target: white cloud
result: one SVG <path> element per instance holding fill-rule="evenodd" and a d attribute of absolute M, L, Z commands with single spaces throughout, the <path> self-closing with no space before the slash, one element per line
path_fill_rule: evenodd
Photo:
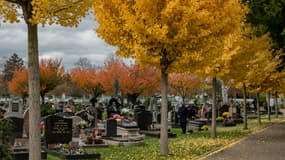
<path fill-rule="evenodd" d="M 65 68 L 72 68 L 77 60 L 81 57 L 85 57 L 89 59 L 93 64 L 98 65 L 102 65 L 104 61 L 110 54 L 114 54 L 116 48 L 108 45 L 103 40 L 99 38 L 94 30 L 96 24 L 93 19 L 93 17 L 89 16 L 83 20 L 81 24 L 76 28 L 67 28 L 56 25 L 51 26 L 47 26 L 43 28 L 39 24 L 39 52 L 40 58 L 62 58 Z M 0 57 L 10 57 L 14 53 L 16 53 L 25 60 L 27 59 L 27 31 L 25 22 L 21 22 L 17 24 L 0 24 Z"/>

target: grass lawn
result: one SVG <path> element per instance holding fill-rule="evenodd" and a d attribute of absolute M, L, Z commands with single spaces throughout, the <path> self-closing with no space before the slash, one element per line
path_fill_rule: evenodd
<path fill-rule="evenodd" d="M 159 151 L 159 139 L 155 138 L 145 138 L 145 145 L 141 146 L 125 147 L 119 146 L 111 146 L 107 148 L 93 148 L 89 150 L 91 150 L 100 153 L 103 160 L 188 160 L 200 156 L 224 146 L 235 141 L 236 141 L 249 134 L 255 132 L 273 124 L 281 121 L 285 119 L 284 117 L 276 119 L 273 115 L 270 123 L 263 117 L 261 125 L 257 125 L 257 119 L 252 119 L 248 120 L 248 130 L 243 130 L 243 124 L 240 124 L 235 127 L 217 127 L 217 138 L 214 140 L 210 138 L 210 131 L 195 132 L 191 134 L 187 134 L 185 135 L 181 134 L 181 130 L 178 128 L 171 129 L 173 130 L 171 131 L 177 134 L 177 138 L 173 138 L 169 139 L 169 156 L 160 156 Z M 59 160 L 61 159 L 48 155 L 48 160 Z"/>

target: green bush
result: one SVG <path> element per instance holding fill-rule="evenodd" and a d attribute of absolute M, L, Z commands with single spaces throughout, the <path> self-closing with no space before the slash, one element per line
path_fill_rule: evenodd
<path fill-rule="evenodd" d="M 1 159 L 6 160 L 12 160 L 12 157 L 11 152 L 12 154 L 11 146 L 6 144 L 2 144 L 1 146 L 0 144 L 0 155 Z"/>
<path fill-rule="evenodd" d="M 55 110 L 51 109 L 47 106 L 45 105 L 41 105 L 40 109 L 41 117 L 45 117 L 46 116 L 55 114 L 57 112 Z"/>
<path fill-rule="evenodd" d="M 12 151 L 11 150 L 11 146 L 7 144 L 9 134 L 10 134 L 12 127 L 12 121 L 9 119 L 0 119 L 0 142 L 1 140 L 0 147 L 0 157 L 1 157 L 0 159 L 11 160 L 12 160 L 12 156 L 11 155 Z M 2 143 L 4 144 L 1 144 Z"/>

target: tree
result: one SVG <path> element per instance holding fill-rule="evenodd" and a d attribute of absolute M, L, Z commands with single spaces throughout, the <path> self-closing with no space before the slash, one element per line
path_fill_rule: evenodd
<path fill-rule="evenodd" d="M 169 80 L 170 90 L 172 90 L 172 93 L 175 93 L 182 97 L 183 102 L 185 102 L 185 98 L 192 92 L 193 94 L 193 90 L 198 89 L 201 83 L 201 79 L 197 76 L 193 74 L 179 73 L 181 74 L 179 74 L 174 73 L 169 75 Z"/>
<path fill-rule="evenodd" d="M 142 66 L 136 63 L 128 66 L 126 65 L 121 69 L 125 69 L 124 70 L 120 72 L 120 76 L 119 81 L 120 86 L 119 87 L 123 94 L 126 95 L 129 100 L 134 104 L 135 104 L 138 97 L 142 94 L 146 95 L 146 94 L 150 93 L 154 93 L 159 82 L 159 78 L 158 76 L 159 74 L 155 68 L 150 66 Z"/>
<path fill-rule="evenodd" d="M 21 96 L 24 100 L 28 95 L 28 72 L 27 68 L 22 68 L 24 69 L 17 69 L 14 71 L 13 78 L 12 80 L 8 82 L 8 87 L 9 91 L 19 96 Z"/>
<path fill-rule="evenodd" d="M 19 57 L 15 52 L 5 63 L 4 66 L 3 75 L 4 73 L 4 80 L 8 82 L 9 81 L 13 78 L 13 74 L 15 70 L 22 69 L 23 69 L 24 65 L 24 63 L 23 59 Z"/>
<path fill-rule="evenodd" d="M 79 86 L 72 82 L 71 77 L 68 73 L 65 73 L 63 77 L 62 84 L 60 84 L 52 90 L 53 91 L 48 92 L 48 95 L 62 96 L 63 93 L 67 95 L 67 96 L 76 97 L 81 97 L 87 93 L 81 88 Z"/>
<path fill-rule="evenodd" d="M 63 78 L 64 74 L 64 68 L 63 68 L 61 59 L 42 59 L 40 63 L 40 93 L 42 100 L 42 104 L 46 103 L 45 102 L 45 94 L 52 90 L 57 86 L 62 83 Z"/>
<path fill-rule="evenodd" d="M 167 96 L 168 90 L 168 74 L 178 69 L 186 71 L 186 69 L 180 61 L 187 60 L 187 66 L 193 67 L 203 59 L 210 59 L 215 57 L 214 52 L 207 52 L 219 47 L 222 39 L 229 34 L 239 26 L 243 15 L 243 11 L 238 0 L 223 0 L 184 1 L 148 0 L 141 1 L 129 0 L 128 1 L 122 0 L 96 0 L 94 3 L 95 16 L 99 25 L 96 31 L 106 42 L 112 45 L 118 46 L 117 54 L 126 57 L 134 57 L 138 62 L 155 66 L 161 71 L 161 94 L 162 98 L 161 113 L 160 153 L 164 155 L 168 154 Z"/>
<path fill-rule="evenodd" d="M 258 37 L 251 35 L 246 34 L 247 36 L 242 37 L 240 41 L 236 44 L 238 45 L 236 52 L 231 58 L 229 62 L 228 75 L 233 81 L 234 85 L 238 87 L 243 89 L 244 99 L 244 129 L 247 129 L 246 94 L 246 90 L 250 90 L 258 93 L 266 90 L 264 84 L 265 80 L 271 77 L 272 73 L 276 72 L 276 69 L 280 63 L 278 60 L 278 56 L 274 58 L 271 53 L 272 42 L 269 36 L 265 35 Z"/>
<path fill-rule="evenodd" d="M 63 82 L 62 81 L 64 72 L 64 68 L 61 65 L 61 60 L 55 59 L 42 59 L 40 63 L 40 93 L 42 100 L 42 104 L 44 104 L 44 98 L 46 94 L 47 93 L 52 90 L 58 85 Z M 16 70 L 12 80 L 9 83 L 9 89 L 16 94 L 23 97 L 24 98 L 29 95 L 28 94 L 28 70 L 29 69 L 25 68 L 20 70 L 20 69 Z"/>
<path fill-rule="evenodd" d="M 91 63 L 88 59 L 89 58 L 84 57 L 80 57 L 79 59 L 75 64 L 76 67 L 79 67 L 83 69 L 91 69 L 93 67 Z"/>
<path fill-rule="evenodd" d="M 24 67 L 24 63 L 23 59 L 19 57 L 15 52 L 5 63 L 4 65 L 3 76 L 3 82 L 4 84 L 3 91 L 7 93 L 3 93 L 6 94 L 8 94 L 7 89 L 8 89 L 7 86 L 8 82 L 13 78 L 14 71 L 20 69 L 22 69 Z"/>
<path fill-rule="evenodd" d="M 42 24 L 43 26 L 48 23 L 50 25 L 54 23 L 67 27 L 68 26 L 76 26 L 80 23 L 80 18 L 84 17 L 86 13 L 91 7 L 92 0 L 82 0 L 72 1 L 66 0 L 62 1 L 52 0 L 48 1 L 44 0 L 0 0 L 0 18 L 5 22 L 19 22 L 19 18 L 22 17 L 25 22 L 27 26 L 28 38 L 28 60 L 29 82 L 29 104 L 30 108 L 29 115 L 30 113 L 29 126 L 29 148 L 34 148 L 29 151 L 29 159 L 34 160 L 39 160 L 41 156 L 40 132 L 38 128 L 40 121 L 40 89 L 39 68 L 38 45 L 38 24 Z"/>
<path fill-rule="evenodd" d="M 122 71 L 124 71 L 125 64 L 119 59 L 117 58 L 112 58 L 106 61 L 104 67 L 101 69 L 100 74 L 100 81 L 103 86 L 104 90 L 105 90 L 106 94 L 110 95 L 114 95 L 118 93 L 115 92 L 118 92 L 120 83 L 119 80 L 121 75 L 123 75 Z"/>
<path fill-rule="evenodd" d="M 73 68 L 70 73 L 72 82 L 76 84 L 88 93 L 92 94 L 95 99 L 104 93 L 104 89 L 101 83 L 100 79 L 99 70 L 98 72 L 95 68 L 89 69 L 77 68 Z"/>
<path fill-rule="evenodd" d="M 249 7 L 249 11 L 247 15 L 247 22 L 251 24 L 254 28 L 253 31 L 255 35 L 260 36 L 265 34 L 269 32 L 272 39 L 274 43 L 273 48 L 278 49 L 284 48 L 285 46 L 285 22 L 284 18 L 285 1 L 281 0 L 280 1 L 272 0 L 243 0 L 247 2 Z"/>

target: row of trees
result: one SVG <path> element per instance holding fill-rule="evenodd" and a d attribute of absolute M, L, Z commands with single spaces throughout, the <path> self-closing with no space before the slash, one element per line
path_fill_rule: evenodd
<path fill-rule="evenodd" d="M 119 0 L 115 1 L 110 1 L 98 0 L 94 2 L 94 14 L 99 25 L 96 31 L 106 42 L 112 45 L 118 46 L 117 54 L 126 57 L 135 57 L 138 62 L 155 66 L 160 69 L 162 82 L 161 89 L 162 100 L 161 117 L 160 153 L 168 155 L 167 130 L 167 105 L 168 83 L 168 75 L 173 72 L 190 73 L 194 73 L 204 78 L 211 77 L 213 86 L 212 127 L 211 134 L 212 138 L 216 138 L 216 86 L 217 78 L 233 81 L 238 86 L 242 86 L 245 96 L 247 88 L 257 93 L 261 91 L 271 91 L 276 81 L 284 81 L 282 73 L 282 69 L 279 73 L 276 69 L 280 67 L 281 63 L 280 59 L 282 51 L 272 51 L 276 43 L 272 43 L 268 35 L 255 35 L 256 28 L 253 23 L 247 25 L 244 20 L 247 16 L 249 22 L 254 22 L 250 17 L 257 17 L 258 11 L 254 10 L 257 6 L 265 10 L 277 7 L 281 10 L 284 2 L 277 3 L 276 1 L 268 2 L 262 1 L 265 3 L 250 0 L 246 3 L 242 4 L 237 0 L 226 0 L 222 1 L 216 0 L 190 1 L 166 1 L 162 0 L 152 1 L 139 1 L 141 2 Z M 244 129 L 247 129 L 247 115 L 244 111 Z M 281 13 L 270 10 L 270 15 Z M 249 4 L 250 11 L 247 15 L 247 4 Z M 268 8 L 270 4 L 276 6 Z M 274 38 L 274 33 L 269 34 Z M 281 35 L 285 32 L 283 28 Z"/>
<path fill-rule="evenodd" d="M 215 84 L 216 77 L 223 75 L 220 69 L 228 63 L 234 53 L 233 51 L 238 50 L 241 46 L 228 50 L 236 36 L 231 36 L 239 33 L 242 27 L 246 11 L 241 5 L 239 0 L 216 0 L 188 1 L 144 0 L 140 1 L 128 0 L 107 0 L 91 0 L 63 1 L 59 3 L 58 1 L 32 0 L 0 0 L 0 17 L 5 22 L 18 22 L 20 17 L 27 23 L 28 35 L 28 55 L 29 89 L 30 123 L 29 147 L 34 149 L 30 151 L 29 157 L 33 160 L 40 160 L 40 134 L 38 128 L 40 120 L 39 114 L 40 84 L 40 76 L 38 54 L 38 41 L 37 28 L 38 24 L 51 24 L 55 23 L 65 26 L 77 26 L 81 18 L 85 16 L 93 6 L 96 20 L 99 24 L 97 32 L 107 43 L 118 46 L 118 54 L 123 56 L 136 58 L 140 63 L 149 64 L 160 69 L 162 83 L 161 87 L 162 93 L 162 121 L 160 150 L 163 155 L 168 154 L 167 135 L 167 104 L 168 82 L 168 73 L 175 72 L 186 72 L 200 74 L 204 77 L 211 75 Z M 274 43 L 274 49 L 284 48 L 284 21 L 282 21 L 284 16 L 284 1 L 269 0 L 243 0 L 249 7 L 249 12 L 247 20 L 253 26 L 255 33 L 262 34 L 269 31 Z M 213 122 L 212 131 L 215 131 L 215 126 Z M 247 77 L 241 82 L 248 82 Z M 265 89 L 269 87 L 253 87 Z M 270 81 L 272 76 L 265 78 Z M 271 60 L 276 58 L 273 52 L 273 56 Z M 215 95 L 214 98 L 214 103 L 213 107 L 215 107 Z"/>
<path fill-rule="evenodd" d="M 45 103 L 45 97 L 47 93 L 51 94 L 55 94 L 57 88 L 60 88 L 69 86 L 76 87 L 84 91 L 74 96 L 83 96 L 87 94 L 91 94 L 96 99 L 103 94 L 111 96 L 116 96 L 118 91 L 135 105 L 137 99 L 140 95 L 147 96 L 151 96 L 160 91 L 159 83 L 160 79 L 160 74 L 156 68 L 149 66 L 142 66 L 136 63 L 132 64 L 126 64 L 121 60 L 117 58 L 112 58 L 106 61 L 104 66 L 97 67 L 91 64 L 87 58 L 80 58 L 78 62 L 75 63 L 75 67 L 71 69 L 69 73 L 65 72 L 60 59 L 42 59 L 40 62 L 40 94 L 42 99 L 42 103 Z M 28 95 L 28 69 L 23 65 L 23 60 L 14 53 L 6 62 L 6 64 L 13 64 L 11 68 L 7 67 L 4 67 L 3 74 L 3 78 L 4 82 L 6 73 L 12 76 L 8 82 L 8 88 L 10 92 L 25 99 Z M 189 97 L 193 89 L 199 89 L 201 83 L 201 79 L 195 75 L 181 74 L 171 74 L 170 77 L 171 93 L 174 94 L 179 95 L 184 99 Z M 71 89 L 61 89 L 61 94 L 74 95 Z M 19 59 L 21 63 L 19 63 L 13 59 Z M 117 82 L 117 90 L 114 86 L 115 82 Z M 22 67 L 17 67 L 18 65 Z"/>

